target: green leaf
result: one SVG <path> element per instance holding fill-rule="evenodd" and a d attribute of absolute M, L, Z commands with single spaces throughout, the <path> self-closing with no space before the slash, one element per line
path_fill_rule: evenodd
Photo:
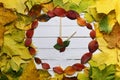
<path fill-rule="evenodd" d="M 54 47 L 55 49 L 59 50 L 64 47 L 58 44 L 55 44 Z"/>
<path fill-rule="evenodd" d="M 11 68 L 10 68 L 7 73 L 8 74 L 12 75 L 10 76 L 15 78 L 21 76 L 22 72 L 23 72 L 23 68 L 20 68 L 17 72 L 15 71 Z"/>
<path fill-rule="evenodd" d="M 109 15 L 104 15 L 102 18 L 99 23 L 100 27 L 100 30 L 106 32 L 106 33 L 110 33 L 112 30 L 116 22 L 115 16 L 115 12 L 113 11 L 108 14 Z"/>
<path fill-rule="evenodd" d="M 67 40 L 62 43 L 64 43 L 64 47 L 68 47 L 70 43 L 71 42 Z"/>
<path fill-rule="evenodd" d="M 53 0 L 53 4 L 54 2 L 55 6 L 59 6 L 67 10 L 74 10 L 80 13 L 83 11 L 87 10 L 87 8 L 95 3 L 95 1 L 93 0 L 78 0 L 80 1 L 76 0 L 68 0 L 70 1 L 64 0 Z"/>
<path fill-rule="evenodd" d="M 100 24 L 100 30 L 105 32 L 108 33 L 109 32 L 108 27 L 108 17 L 106 16 L 102 18 L 99 24 Z"/>
<path fill-rule="evenodd" d="M 115 71 L 116 73 L 115 65 L 108 65 L 110 66 L 106 66 L 103 70 L 101 70 L 97 67 L 91 67 L 92 75 L 89 76 L 93 79 L 91 80 L 114 80 L 115 78 Z M 96 76 L 96 74 L 97 74 L 97 75 Z"/>
<path fill-rule="evenodd" d="M 0 80 L 9 80 L 6 75 L 4 75 L 2 74 L 0 78 Z"/>

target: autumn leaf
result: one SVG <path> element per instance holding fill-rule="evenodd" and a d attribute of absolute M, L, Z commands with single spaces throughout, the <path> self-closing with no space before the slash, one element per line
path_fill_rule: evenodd
<path fill-rule="evenodd" d="M 4 7 L 9 9 L 13 9 L 13 10 L 23 14 L 25 14 L 25 8 L 26 10 L 25 2 L 28 0 L 16 0 L 14 1 L 10 0 L 4 1 L 6 0 L 0 0 L 0 2 L 4 4 Z"/>
<path fill-rule="evenodd" d="M 99 28 L 100 28 L 98 24 L 96 22 L 95 26 L 96 36 L 97 41 L 98 41 L 100 53 L 94 54 L 92 58 L 89 62 L 90 65 L 99 67 L 99 68 L 103 67 L 101 68 L 105 67 L 104 68 L 106 67 L 100 65 L 106 64 L 104 65 L 109 65 L 113 64 L 116 65 L 115 69 L 117 70 L 115 74 L 116 74 L 117 77 L 120 77 L 119 75 L 120 73 L 120 61 L 119 63 L 120 59 L 120 56 L 117 55 L 120 55 L 119 42 L 119 36 L 120 28 L 118 23 L 115 23 L 115 24 L 112 30 L 109 34 L 107 33 L 101 32 Z M 119 78 L 117 79 L 119 80 Z"/>
<path fill-rule="evenodd" d="M 119 3 L 120 5 L 120 0 L 117 0 L 116 3 L 115 10 L 116 14 L 116 18 L 119 24 L 120 24 L 120 7 Z"/>
<path fill-rule="evenodd" d="M 0 7 L 0 25 L 4 25 L 3 26 L 11 22 L 16 20 L 17 18 L 17 17 L 12 10 L 4 8 L 5 7 Z"/>
<path fill-rule="evenodd" d="M 21 75 L 19 80 L 27 80 L 29 77 L 29 80 L 42 80 L 40 79 L 49 80 L 47 79 L 51 76 L 48 71 L 39 69 L 37 69 L 33 60 L 31 60 L 24 68 L 24 70 L 22 74 L 23 75 Z"/>
<path fill-rule="evenodd" d="M 106 66 L 103 70 L 101 70 L 97 67 L 91 67 L 91 69 L 90 69 L 92 73 L 90 76 L 92 79 L 93 80 L 115 80 L 115 73 L 116 69 L 115 71 L 115 65 L 110 65 Z M 96 76 L 96 74 L 97 74 L 97 75 Z"/>
<path fill-rule="evenodd" d="M 112 32 L 109 34 L 104 34 L 103 36 L 106 41 L 107 41 L 108 45 L 109 48 L 113 48 L 117 47 L 120 48 L 120 36 L 119 38 L 120 30 L 120 26 L 117 22 L 113 28 Z"/>
<path fill-rule="evenodd" d="M 71 0 L 71 2 L 75 3 L 75 4 L 79 5 L 82 0 Z"/>
<path fill-rule="evenodd" d="M 69 2 L 71 0 L 63 0 L 63 2 L 64 4 Z"/>
<path fill-rule="evenodd" d="M 104 17 L 100 20 L 99 25 L 101 26 L 99 26 L 101 31 L 103 31 L 107 33 L 109 33 L 113 30 L 112 29 L 116 22 L 114 10 L 112 13 L 111 11 L 108 15 L 102 16 Z"/>
<path fill-rule="evenodd" d="M 3 44 L 4 36 L 5 29 L 4 26 L 0 25 L 0 48 Z"/>
<path fill-rule="evenodd" d="M 32 18 L 26 15 L 20 14 L 19 13 L 17 14 L 18 18 L 15 23 L 15 26 L 19 29 L 23 30 L 27 30 L 31 28 L 31 26 Z"/>
<path fill-rule="evenodd" d="M 105 14 L 108 14 L 111 11 L 115 9 L 115 5 L 116 5 L 116 0 L 113 0 L 111 1 L 111 0 L 104 0 L 104 1 L 103 0 L 98 0 L 96 1 L 96 8 L 98 13 L 105 13 Z M 111 3 L 112 3 L 112 4 Z M 110 5 L 111 4 L 111 5 Z"/>

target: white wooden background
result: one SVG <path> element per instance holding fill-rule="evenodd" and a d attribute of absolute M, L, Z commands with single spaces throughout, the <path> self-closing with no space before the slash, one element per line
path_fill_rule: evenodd
<path fill-rule="evenodd" d="M 47 22 L 40 22 L 38 27 L 37 28 L 36 30 L 35 28 L 35 33 L 34 35 L 33 42 L 37 48 L 37 56 L 41 58 L 43 62 L 48 62 L 50 64 L 51 68 L 51 69 L 55 66 L 62 66 L 64 68 L 69 65 L 71 65 L 78 62 L 79 64 L 81 56 L 85 53 L 88 52 L 88 44 L 90 40 L 91 42 L 91 37 L 90 39 L 89 34 L 90 30 L 89 30 L 85 27 L 81 27 L 77 24 L 76 20 L 71 20 L 67 18 L 62 18 L 62 36 L 64 40 L 76 31 L 77 32 L 74 36 L 74 37 L 70 39 L 70 44 L 67 48 L 65 52 L 60 53 L 55 49 L 53 47 L 56 43 L 57 38 L 59 35 L 60 18 L 58 17 L 56 17 L 51 19 Z M 37 65 L 38 68 L 40 68 L 40 65 Z"/>

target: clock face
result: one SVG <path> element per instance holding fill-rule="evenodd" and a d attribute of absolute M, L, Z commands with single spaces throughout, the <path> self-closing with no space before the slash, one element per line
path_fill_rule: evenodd
<path fill-rule="evenodd" d="M 90 43 L 91 39 L 89 35 L 89 32 L 92 30 L 89 30 L 84 27 L 80 27 L 76 22 L 76 20 L 71 20 L 67 18 L 62 18 L 62 37 L 63 41 L 68 39 L 68 37 L 69 37 L 75 32 L 77 33 L 70 39 L 70 43 L 69 45 L 64 52 L 60 52 L 54 48 L 55 43 L 56 44 L 58 36 L 59 36 L 60 22 L 60 17 L 56 17 L 54 18 L 53 18 L 47 22 L 43 23 L 44 22 L 40 22 L 39 25 L 35 31 L 33 39 L 33 43 L 36 45 L 37 49 L 37 55 L 35 56 L 41 57 L 39 58 L 43 60 L 41 61 L 48 62 L 51 66 L 52 67 L 57 66 L 61 66 L 65 68 L 66 66 L 71 65 L 77 62 L 80 62 L 80 59 L 84 53 L 86 53 L 87 50 L 88 52 L 88 46 L 87 48 L 89 41 Z"/>

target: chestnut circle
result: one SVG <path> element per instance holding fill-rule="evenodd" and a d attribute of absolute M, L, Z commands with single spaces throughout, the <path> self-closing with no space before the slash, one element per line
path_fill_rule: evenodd
<path fill-rule="evenodd" d="M 87 29 L 91 30 L 89 34 L 92 40 L 92 41 L 89 42 L 88 47 L 88 52 L 87 52 L 82 56 L 80 60 L 81 60 L 81 61 L 70 66 L 67 66 L 64 70 L 59 66 L 57 66 L 53 67 L 53 71 L 58 74 L 62 74 L 64 73 L 68 75 L 72 75 L 77 71 L 83 71 L 81 70 L 85 68 L 85 67 L 84 63 L 85 64 L 92 58 L 92 54 L 98 49 L 98 45 L 99 46 L 97 41 L 95 40 L 96 34 L 95 30 L 93 29 L 91 24 L 86 21 L 82 18 L 80 17 L 79 13 L 78 13 L 75 11 L 71 10 L 67 11 L 62 8 L 56 8 L 58 7 L 54 8 L 52 11 L 48 11 L 46 16 L 50 18 L 52 18 L 56 16 L 61 17 L 66 17 L 72 20 L 76 20 L 77 18 L 77 24 L 80 26 L 86 26 L 87 28 Z M 42 60 L 40 58 L 36 57 L 34 57 L 34 59 L 36 63 L 37 64 L 41 64 L 42 68 L 46 70 L 50 69 L 50 65 L 47 63 L 42 62 Z M 33 21 L 32 29 L 33 30 L 34 27 L 35 29 L 37 25 L 38 27 L 38 23 L 35 21 Z M 29 39 L 30 37 L 31 39 L 31 35 L 34 35 L 32 34 L 29 36 L 29 34 L 27 34 Z M 31 43 L 30 39 L 29 41 L 29 45 Z M 43 22 L 44 20 L 44 19 L 43 19 L 40 17 L 42 20 Z M 36 20 L 40 21 L 39 19 Z M 33 32 L 34 31 L 31 31 L 31 33 Z M 45 18 L 45 14 L 44 17 Z M 47 20 L 49 20 L 48 18 Z M 28 44 L 27 46 L 29 46 Z M 46 18 L 45 20 L 46 21 Z M 34 53 L 34 50 L 33 51 Z"/>

